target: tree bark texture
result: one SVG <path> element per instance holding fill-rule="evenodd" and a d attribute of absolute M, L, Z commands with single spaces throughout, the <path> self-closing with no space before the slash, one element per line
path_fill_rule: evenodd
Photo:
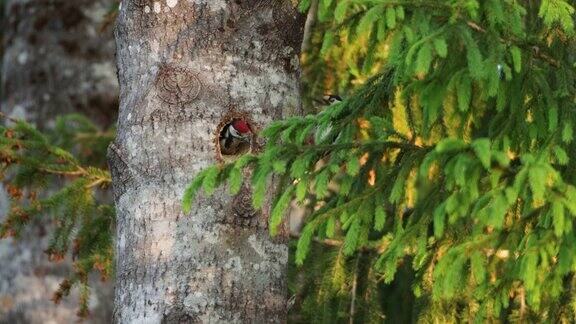
<path fill-rule="evenodd" d="M 289 0 L 169 0 L 165 1 L 123 0 L 117 23 L 117 54 L 120 85 L 120 110 L 117 139 L 109 148 L 108 156 L 113 178 L 117 212 L 117 274 L 114 318 L 119 323 L 141 322 L 152 323 L 284 322 L 286 318 L 286 264 L 289 258 L 286 241 L 269 238 L 266 226 L 267 213 L 256 212 L 250 208 L 250 187 L 246 184 L 239 195 L 231 198 L 223 188 L 209 198 L 200 195 L 189 215 L 182 214 L 181 201 L 186 186 L 201 169 L 218 161 L 217 140 L 220 127 L 233 118 L 246 118 L 255 132 L 274 120 L 300 113 L 298 49 L 300 45 L 304 20 Z M 252 150 L 257 150 L 261 142 L 255 139 Z"/>
<path fill-rule="evenodd" d="M 118 88 L 114 62 L 114 45 L 111 29 L 104 33 L 100 31 L 105 15 L 115 0 L 5 0 L 2 24 L 3 44 L 0 101 L 0 110 L 11 117 L 23 119 L 45 129 L 53 125 L 56 116 L 73 112 L 86 114 L 104 128 L 117 116 Z M 70 271 L 72 266 L 70 262 L 52 263 L 43 252 L 48 246 L 50 227 L 49 219 L 42 219 L 34 222 L 23 234 L 21 240 L 0 240 L 0 323 L 69 323 L 77 321 L 77 291 L 57 305 L 50 301 L 59 284 Z M 90 305 L 91 315 L 87 323 L 106 323 L 112 317 L 112 285 L 96 282 L 93 287 Z M 0 220 L 4 217 L 8 203 L 0 183 Z"/>

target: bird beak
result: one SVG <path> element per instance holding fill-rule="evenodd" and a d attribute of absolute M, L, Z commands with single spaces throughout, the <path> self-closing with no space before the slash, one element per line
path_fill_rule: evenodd
<path fill-rule="evenodd" d="M 315 99 L 311 99 L 313 100 L 313 102 L 320 104 L 325 104 L 326 102 L 322 100 Z"/>

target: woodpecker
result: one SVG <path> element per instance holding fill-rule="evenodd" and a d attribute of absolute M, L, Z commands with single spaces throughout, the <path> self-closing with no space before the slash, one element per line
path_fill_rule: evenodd
<path fill-rule="evenodd" d="M 314 142 L 318 143 L 324 140 L 332 131 L 332 125 L 328 125 L 324 130 L 316 130 L 316 131 L 314 135 Z M 343 101 L 343 99 L 338 95 L 328 94 L 323 97 L 323 102 L 327 105 L 325 106 L 330 106 L 335 105 Z M 325 110 L 321 112 L 319 113 L 322 114 Z"/>
<path fill-rule="evenodd" d="M 339 103 L 343 101 L 341 97 L 339 95 L 335 95 L 329 94 L 330 95 L 325 95 L 323 98 L 323 102 L 327 105 L 331 105 Z"/>
<path fill-rule="evenodd" d="M 328 94 L 323 96 L 322 100 L 313 99 L 315 100 L 312 100 L 323 105 L 322 109 L 325 109 L 325 107 L 337 104 L 344 100 L 338 95 Z M 309 145 L 313 145 L 317 142 L 320 142 L 326 135 L 330 133 L 332 129 L 331 125 L 329 125 L 320 133 L 319 130 L 315 130 L 314 135 L 308 138 L 305 143 Z M 321 114 L 325 111 L 323 110 L 318 114 Z"/>
<path fill-rule="evenodd" d="M 247 122 L 243 120 L 239 119 L 234 119 L 233 121 L 224 126 L 221 132 L 219 138 L 221 154 L 226 155 L 236 155 L 240 153 L 249 147 L 251 139 L 251 130 Z"/>

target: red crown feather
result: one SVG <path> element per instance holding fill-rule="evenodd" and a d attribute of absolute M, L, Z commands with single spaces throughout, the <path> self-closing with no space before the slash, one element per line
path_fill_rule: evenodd
<path fill-rule="evenodd" d="M 243 120 L 234 120 L 232 124 L 232 125 L 239 133 L 243 134 L 251 132 L 251 131 L 247 123 Z"/>

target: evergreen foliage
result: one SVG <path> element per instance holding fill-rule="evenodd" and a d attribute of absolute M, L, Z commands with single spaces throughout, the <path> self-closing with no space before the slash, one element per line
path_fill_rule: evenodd
<path fill-rule="evenodd" d="M 323 1 L 310 0 L 317 3 L 314 7 L 318 9 L 318 17 L 314 21 L 311 36 L 307 45 L 308 51 L 302 53 L 300 60 L 303 72 L 302 84 L 303 88 L 302 95 L 306 110 L 312 112 L 317 112 L 313 109 L 314 101 L 327 93 L 338 94 L 346 96 L 357 86 L 363 84 L 368 79 L 376 74 L 381 67 L 387 55 L 387 45 L 383 42 L 374 42 L 368 33 L 356 33 L 355 29 L 345 28 L 341 23 L 335 22 L 331 14 L 332 8 Z M 345 6 L 340 5 L 334 14 L 340 22 L 353 18 L 345 16 Z M 309 3 L 302 2 L 300 6 L 303 10 Z"/>
<path fill-rule="evenodd" d="M 307 201 L 314 209 L 293 248 L 290 289 L 295 298 L 293 322 L 402 322 L 517 321 L 576 322 L 574 295 L 576 193 L 573 154 L 575 64 L 574 59 L 574 1 L 450 0 L 318 0 L 317 24 L 309 51 L 303 55 L 305 98 L 319 97 L 327 90 L 347 95 L 348 99 L 321 114 L 291 118 L 273 124 L 260 134 L 268 140 L 263 154 L 245 155 L 233 163 L 211 167 L 196 177 L 184 195 L 183 207 L 189 211 L 199 190 L 210 194 L 227 182 L 232 195 L 239 191 L 243 182 L 242 169 L 251 168 L 255 207 L 262 208 L 271 176 L 281 178 L 269 221 L 271 234 L 276 234 L 290 200 Z M 100 188 L 108 186 L 111 179 L 105 170 L 105 150 L 114 132 L 101 132 L 81 116 L 59 118 L 54 130 L 43 134 L 22 121 L 0 129 L 0 174 L 11 196 L 11 211 L 0 228 L 0 236 L 17 236 L 38 216 L 53 219 L 52 239 L 47 253 L 55 262 L 70 254 L 74 260 L 74 270 L 55 295 L 56 302 L 77 285 L 81 288 L 81 315 L 86 315 L 89 290 L 87 274 L 96 269 L 104 278 L 112 275 L 112 243 L 113 209 L 102 202 Z M 300 2 L 301 10 L 307 10 L 312 0 Z M 316 137 L 314 146 L 306 139 Z"/>
<path fill-rule="evenodd" d="M 57 262 L 68 256 L 73 259 L 73 269 L 54 294 L 53 300 L 58 303 L 75 286 L 80 287 L 80 303 L 78 315 L 83 317 L 88 315 L 88 301 L 90 289 L 88 279 L 89 274 L 96 269 L 100 274 L 103 281 L 113 274 L 113 228 L 115 213 L 113 206 L 104 203 L 104 193 L 99 189 L 108 187 L 111 182 L 110 176 L 105 167 L 105 151 L 114 134 L 113 130 L 103 132 L 82 115 L 69 115 L 57 118 L 54 129 L 41 134 L 34 126 L 14 119 L 11 126 L 0 126 L 0 177 L 10 197 L 10 209 L 0 225 L 0 238 L 14 237 L 18 239 L 38 239 L 34 237 L 22 237 L 25 227 L 34 223 L 35 219 L 50 218 L 48 230 L 51 234 L 51 240 L 45 252 L 52 261 Z"/>
<path fill-rule="evenodd" d="M 268 141 L 262 154 L 246 155 L 234 163 L 214 166 L 201 172 L 184 195 L 184 206 L 187 211 L 200 188 L 209 194 L 228 181 L 233 193 L 239 188 L 241 169 L 250 168 L 254 207 L 262 207 L 268 181 L 275 175 L 281 187 L 271 209 L 270 232 L 274 234 L 289 200 L 311 200 L 314 211 L 308 216 L 296 247 L 295 262 L 311 269 L 321 264 L 314 282 L 305 289 L 315 289 L 301 305 L 309 322 L 342 320 L 374 322 L 397 317 L 386 296 L 377 294 L 378 289 L 400 293 L 401 279 L 409 280 L 414 301 L 411 319 L 425 322 L 494 321 L 528 321 L 567 322 L 576 320 L 574 299 L 576 238 L 574 232 L 576 200 L 573 130 L 575 122 L 574 1 L 441 0 L 319 0 L 318 18 L 324 28 L 321 50 L 310 57 L 325 57 L 340 44 L 361 44 L 346 67 L 353 78 L 346 74 L 341 80 L 356 79 L 363 83 L 345 102 L 332 106 L 321 114 L 289 118 L 272 124 L 260 134 Z M 336 245 L 336 251 L 315 252 L 314 241 Z M 375 74 L 365 80 L 353 75 L 360 64 L 365 75 Z M 329 132 L 311 144 L 305 139 L 316 134 Z M 380 295 L 370 308 L 357 306 Z M 301 1 L 301 9 L 306 10 L 311 1 Z M 311 92 L 319 87 L 310 82 Z M 327 190 L 329 183 L 338 190 Z M 331 79 L 324 74 L 318 80 Z"/>

